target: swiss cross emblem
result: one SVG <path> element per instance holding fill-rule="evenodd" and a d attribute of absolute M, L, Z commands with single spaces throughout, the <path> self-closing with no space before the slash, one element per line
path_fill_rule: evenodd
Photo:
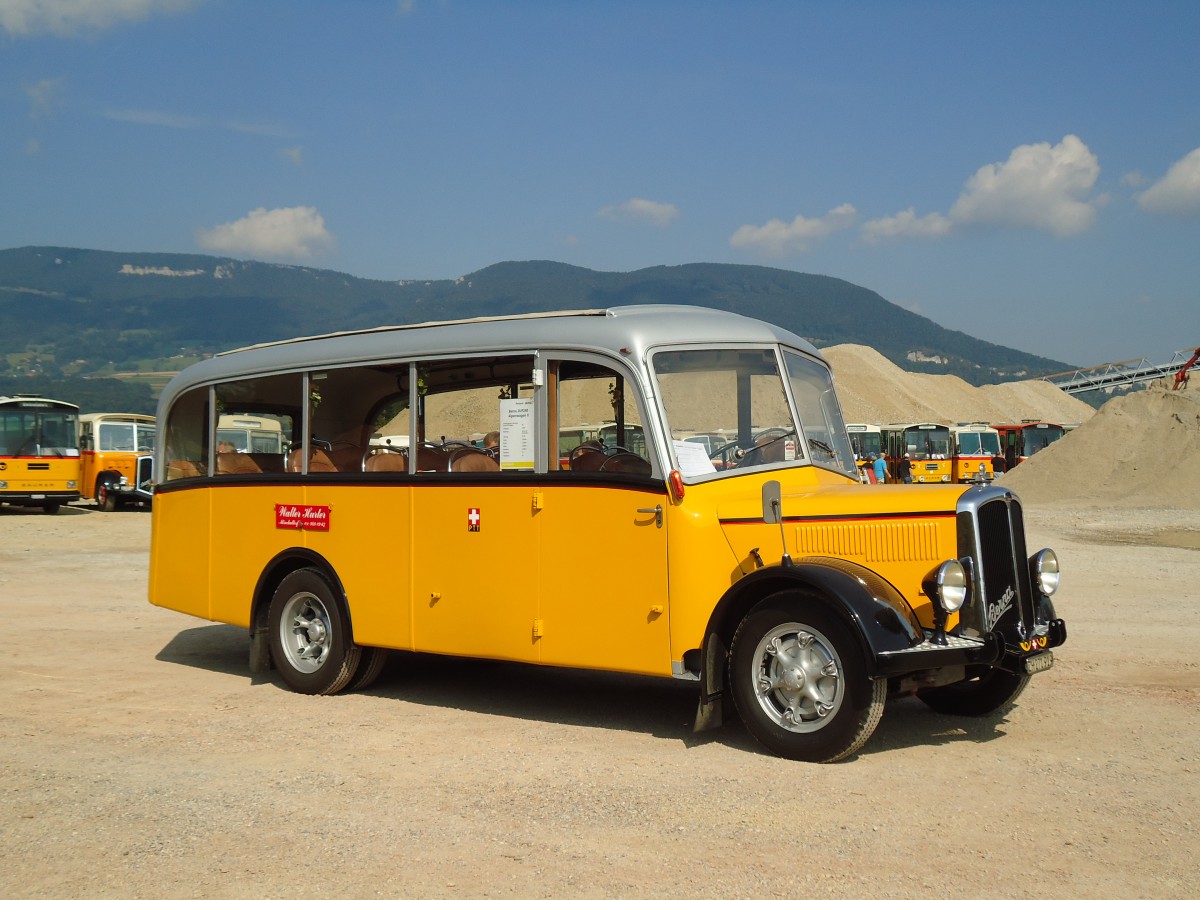
<path fill-rule="evenodd" d="M 469 508 L 467 516 L 469 532 L 479 532 L 481 523 L 480 508 Z"/>

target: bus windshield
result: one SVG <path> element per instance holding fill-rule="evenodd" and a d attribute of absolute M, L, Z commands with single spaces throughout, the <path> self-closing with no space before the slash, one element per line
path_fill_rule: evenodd
<path fill-rule="evenodd" d="M 78 457 L 77 413 L 58 409 L 44 409 L 20 408 L 16 409 L 0 409 L 0 456 L 49 457 Z"/>
<path fill-rule="evenodd" d="M 104 451 L 116 451 L 153 453 L 155 435 L 155 425 L 151 423 L 101 422 L 98 428 L 97 449 Z"/>
<path fill-rule="evenodd" d="M 949 454 L 949 430 L 947 426 L 931 425 L 910 426 L 904 430 L 905 449 L 913 459 L 923 460 L 934 459 L 947 459 Z"/>
<path fill-rule="evenodd" d="M 980 456 L 994 456 L 999 454 L 1000 449 L 998 432 L 977 432 L 961 431 L 957 436 L 959 455 Z"/>
<path fill-rule="evenodd" d="M 791 409 L 779 358 L 774 349 L 708 349 L 704 350 L 658 351 L 652 358 L 677 463 L 684 476 L 697 476 L 734 469 L 740 471 L 779 464 L 809 463 L 851 472 L 855 466 L 828 372 L 816 362 L 785 351 L 786 376 L 801 415 L 799 422 Z M 706 436 L 703 441 L 696 441 L 697 434 Z"/>
<path fill-rule="evenodd" d="M 1037 426 L 1026 426 L 1024 430 L 1024 451 L 1026 456 L 1030 456 L 1062 437 L 1065 429 L 1057 425 L 1039 425 Z"/>

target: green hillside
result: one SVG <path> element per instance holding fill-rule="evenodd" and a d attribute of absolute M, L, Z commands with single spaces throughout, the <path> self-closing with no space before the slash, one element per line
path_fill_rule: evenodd
<path fill-rule="evenodd" d="M 333 271 L 186 254 L 126 253 L 47 247 L 0 250 L 0 393 L 30 389 L 36 379 L 42 392 L 69 399 L 80 396 L 80 385 L 64 379 L 88 379 L 91 394 L 107 392 L 98 379 L 117 378 L 122 388 L 96 400 L 107 408 L 152 411 L 153 393 L 167 375 L 200 357 L 232 347 L 302 335 L 432 320 L 574 308 L 594 308 L 641 303 L 691 304 L 726 309 L 776 323 L 822 346 L 843 343 L 868 344 L 906 370 L 956 375 L 973 384 L 994 383 L 1070 369 L 1070 365 L 996 345 L 942 326 L 890 303 L 876 293 L 840 279 L 765 267 L 701 263 L 612 274 L 546 261 L 500 263 L 455 280 L 389 282 L 363 279 Z M 134 409 L 130 389 L 143 399 Z"/>

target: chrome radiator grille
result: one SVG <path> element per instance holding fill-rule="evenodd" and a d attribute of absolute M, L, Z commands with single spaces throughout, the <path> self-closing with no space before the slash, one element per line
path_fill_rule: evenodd
<path fill-rule="evenodd" d="M 969 607 L 962 611 L 963 634 L 978 636 L 991 631 L 1000 631 L 1008 644 L 1016 644 L 1033 632 L 1035 621 L 1035 600 L 1028 569 L 1022 507 L 1015 495 L 1001 488 L 982 488 L 968 492 L 960 501 L 958 513 L 958 549 L 960 558 L 969 558 L 973 584 L 973 594 Z"/>

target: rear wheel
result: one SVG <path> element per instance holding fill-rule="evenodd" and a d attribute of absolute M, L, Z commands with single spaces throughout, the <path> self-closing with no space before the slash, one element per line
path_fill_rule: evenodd
<path fill-rule="evenodd" d="M 61 504 L 56 502 L 42 504 L 42 509 L 45 514 L 54 515 L 58 513 L 61 507 Z"/>
<path fill-rule="evenodd" d="M 318 569 L 306 568 L 295 571 L 284 578 L 274 593 L 269 610 L 269 637 L 272 658 L 285 683 L 294 691 L 307 694 L 333 694 L 347 686 L 354 677 L 360 663 L 360 649 L 352 643 L 349 616 L 339 593 Z"/>
<path fill-rule="evenodd" d="M 370 647 L 362 647 L 360 651 L 360 662 L 356 673 L 347 686 L 347 690 L 355 691 L 364 690 L 374 683 L 382 672 L 389 657 L 389 652 L 386 648 Z"/>
<path fill-rule="evenodd" d="M 1006 710 L 1012 706 L 1029 683 L 1030 675 L 1012 673 L 998 669 L 989 669 L 963 682 L 917 691 L 917 696 L 931 708 L 940 713 L 967 716 L 983 716 Z"/>
<path fill-rule="evenodd" d="M 886 695 L 886 681 L 869 679 L 860 648 L 846 625 L 810 597 L 791 590 L 770 597 L 744 618 L 735 635 L 730 658 L 729 682 L 736 707 L 749 732 L 768 749 L 782 757 L 809 762 L 835 762 L 861 749 L 881 719 Z"/>

